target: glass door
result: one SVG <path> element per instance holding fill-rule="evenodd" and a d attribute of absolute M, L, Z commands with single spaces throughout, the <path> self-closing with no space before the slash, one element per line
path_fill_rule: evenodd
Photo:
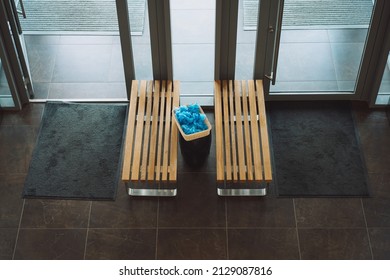
<path fill-rule="evenodd" d="M 23 37 L 18 19 L 16 6 L 14 0 L 9 0 L 7 1 L 1 1 L 0 6 L 0 50 L 1 60 L 2 88 L 7 88 L 5 97 L 1 98 L 5 106 L 13 108 L 20 109 L 25 104 L 29 102 L 29 96 L 33 95 L 33 90 L 28 66 L 26 58 Z M 9 96 L 10 93 L 12 97 L 12 104 L 11 102 Z"/>
<path fill-rule="evenodd" d="M 265 54 L 262 59 L 256 58 L 255 77 L 258 78 L 260 73 L 265 81 L 265 88 L 269 100 L 280 99 L 360 99 L 360 93 L 356 90 L 362 79 L 364 67 L 363 63 L 365 55 L 369 53 L 369 35 L 371 30 L 376 1 L 370 0 L 358 0 L 354 1 L 342 0 L 289 0 L 267 1 L 260 1 L 261 8 L 259 16 L 261 20 L 261 13 L 268 13 L 269 17 L 267 22 L 260 20 L 258 34 L 265 34 L 266 40 L 263 36 Z M 262 44 L 258 37 L 257 42 Z M 257 68 L 263 67 L 261 71 Z M 250 2 L 260 2 L 246 0 Z M 258 50 L 262 48 L 257 46 Z"/>

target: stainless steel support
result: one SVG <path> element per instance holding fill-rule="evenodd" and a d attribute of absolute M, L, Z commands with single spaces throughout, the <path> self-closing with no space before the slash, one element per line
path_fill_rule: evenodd
<path fill-rule="evenodd" d="M 266 188 L 258 189 L 230 189 L 218 188 L 217 190 L 217 194 L 220 196 L 266 196 L 267 193 Z"/>

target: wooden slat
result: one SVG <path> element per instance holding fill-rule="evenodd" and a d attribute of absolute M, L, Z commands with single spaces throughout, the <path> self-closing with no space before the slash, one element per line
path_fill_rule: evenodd
<path fill-rule="evenodd" d="M 233 169 L 233 180 L 236 181 L 238 180 L 238 174 L 237 157 L 237 153 L 235 127 L 235 123 L 234 116 L 235 118 L 234 109 L 234 94 L 233 81 L 229 79 L 229 97 L 230 117 L 230 125 L 231 133 L 232 153 L 232 162 L 233 166 L 232 171 Z"/>
<path fill-rule="evenodd" d="M 241 85 L 240 87 L 241 83 L 240 81 L 235 81 L 235 85 L 234 89 L 235 95 L 235 104 L 236 120 L 237 136 L 238 152 L 239 174 L 239 180 L 242 181 L 246 180 L 246 174 L 244 144 L 243 135 L 242 122 L 241 101 L 240 91 Z"/>
<path fill-rule="evenodd" d="M 166 103 L 165 121 L 164 142 L 163 156 L 162 175 L 162 180 L 165 181 L 168 179 L 168 168 L 169 150 L 170 130 L 172 111 L 172 101 L 171 99 L 172 95 L 171 90 L 172 92 L 172 81 L 167 81 Z"/>
<path fill-rule="evenodd" d="M 222 85 L 223 105 L 223 111 L 224 129 L 225 159 L 226 169 L 225 167 L 226 176 L 226 180 L 231 180 L 232 178 L 231 154 L 230 136 L 229 119 L 228 98 L 229 93 L 228 88 L 228 81 L 224 80 Z"/>
<path fill-rule="evenodd" d="M 221 92 L 221 81 L 215 81 L 214 83 L 215 97 L 215 118 L 216 140 L 216 155 L 217 177 L 217 181 L 224 181 L 224 160 L 223 141 L 222 118 Z"/>
<path fill-rule="evenodd" d="M 248 81 L 249 94 L 250 116 L 251 120 L 250 122 L 251 126 L 252 138 L 252 150 L 254 162 L 254 166 L 255 180 L 259 181 L 263 179 L 262 173 L 261 154 L 259 134 L 257 118 L 257 113 L 256 100 L 255 93 L 254 82 L 255 81 L 252 80 Z"/>
<path fill-rule="evenodd" d="M 267 182 L 272 181 L 272 171 L 271 166 L 270 151 L 268 134 L 266 114 L 265 108 L 264 93 L 262 80 L 256 80 L 256 85 L 257 99 L 259 115 L 260 129 L 261 140 L 263 160 L 264 166 L 264 177 Z"/>
<path fill-rule="evenodd" d="M 247 91 L 246 82 L 242 80 L 242 98 L 243 106 L 244 126 L 245 140 L 246 160 L 246 164 L 247 170 L 248 180 L 253 180 L 253 173 L 252 168 L 253 170 L 252 161 L 251 137 L 249 128 L 249 124 L 248 117 L 249 117 L 248 110 L 248 102 Z"/>
<path fill-rule="evenodd" d="M 134 158 L 132 163 L 131 180 L 134 181 L 138 181 L 139 178 L 141 153 L 142 143 L 143 131 L 144 123 L 143 119 L 144 119 L 145 106 L 146 92 L 146 81 L 141 81 L 140 86 L 140 91 L 138 103 L 138 106 L 137 121 L 135 137 L 134 150 Z"/>
<path fill-rule="evenodd" d="M 170 150 L 171 156 L 170 154 L 169 174 L 169 181 L 176 181 L 177 179 L 177 155 L 178 129 L 176 123 L 172 121 L 171 124 L 171 146 Z M 174 81 L 173 98 L 173 108 L 178 107 L 179 105 L 179 98 L 180 86 L 179 81 Z"/>
<path fill-rule="evenodd" d="M 149 152 L 148 171 L 147 178 L 149 181 L 154 180 L 155 171 L 156 151 L 157 132 L 158 118 L 158 114 L 160 94 L 160 81 L 155 81 L 155 83 L 153 95 L 153 103 L 152 124 L 151 135 L 149 147 Z"/>
<path fill-rule="evenodd" d="M 148 81 L 147 86 L 147 106 L 146 111 L 144 135 L 143 146 L 142 158 L 141 165 L 141 175 L 140 179 L 142 180 L 146 180 L 147 168 L 148 161 L 149 141 L 150 136 L 151 116 L 152 105 L 153 97 L 152 99 L 153 89 L 153 81 Z"/>
<path fill-rule="evenodd" d="M 163 127 L 164 119 L 165 100 L 166 96 L 166 81 L 162 81 L 162 86 L 160 92 L 160 109 L 159 113 L 160 117 L 158 127 L 157 157 L 156 168 L 156 180 L 160 180 L 161 172 L 161 168 L 162 162 L 161 164 L 162 155 L 163 135 L 164 125 Z"/>
<path fill-rule="evenodd" d="M 130 98 L 128 116 L 128 120 L 126 132 L 125 147 L 123 164 L 122 173 L 122 181 L 129 181 L 130 179 L 131 162 L 132 158 L 133 144 L 133 138 L 135 122 L 135 116 L 137 104 L 138 90 L 138 81 L 134 80 L 132 83 L 131 95 Z"/>

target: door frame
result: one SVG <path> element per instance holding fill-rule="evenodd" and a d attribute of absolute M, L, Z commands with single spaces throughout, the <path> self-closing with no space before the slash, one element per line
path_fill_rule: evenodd
<path fill-rule="evenodd" d="M 379 27 L 383 21 L 381 15 L 386 4 L 387 0 L 376 0 L 373 7 L 372 18 L 369 28 L 362 56 L 361 63 L 357 78 L 354 92 L 344 92 L 340 91 L 336 92 L 314 92 L 296 93 L 292 94 L 288 92 L 282 93 L 270 94 L 270 82 L 275 83 L 275 77 L 273 71 L 276 71 L 277 61 L 280 42 L 282 12 L 284 7 L 284 0 L 262 0 L 259 6 L 259 14 L 257 26 L 257 32 L 255 56 L 254 79 L 263 79 L 264 83 L 265 97 L 267 101 L 312 100 L 368 100 L 367 95 L 368 93 L 366 83 L 367 78 L 370 74 L 370 64 L 372 64 L 372 57 L 376 50 L 374 45 L 377 45 L 378 36 L 383 36 Z"/>
<path fill-rule="evenodd" d="M 23 106 L 29 102 L 29 95 L 33 95 L 33 90 L 31 80 L 23 46 L 21 30 L 19 28 L 15 3 L 11 0 L 0 1 L 0 44 L 3 66 L 9 85 L 14 102 L 14 107 L 9 108 L 12 109 L 21 110 Z"/>

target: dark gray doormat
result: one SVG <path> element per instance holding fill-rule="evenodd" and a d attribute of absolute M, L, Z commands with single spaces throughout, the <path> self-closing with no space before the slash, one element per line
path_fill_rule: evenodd
<path fill-rule="evenodd" d="M 65 0 L 30 0 L 28 1 L 23 1 L 26 12 L 26 18 L 20 17 L 21 24 L 24 31 L 45 32 L 119 32 L 115 1 L 109 0 Z M 144 30 L 145 15 L 146 7 L 146 0 L 132 0 L 128 2 L 129 15 L 131 30 L 131 35 L 142 35 Z"/>
<path fill-rule="evenodd" d="M 127 105 L 87 104 L 79 104 L 52 102 L 46 104 L 36 145 L 32 157 L 22 196 L 26 198 L 43 197 L 65 199 L 115 199 L 118 182 L 121 150 L 126 115 Z"/>
<path fill-rule="evenodd" d="M 311 196 L 315 197 L 320 196 L 361 197 L 369 195 L 366 169 L 349 102 L 325 102 L 321 101 L 313 102 L 273 102 L 268 104 L 268 108 L 274 161 L 275 182 L 279 196 L 296 196 L 300 197 Z"/>
<path fill-rule="evenodd" d="M 286 27 L 323 26 L 331 26 L 352 27 L 369 25 L 371 18 L 372 9 L 373 5 L 372 0 L 289 0 L 285 0 L 282 25 Z M 258 5 L 261 0 L 243 0 L 244 20 L 244 30 L 256 30 L 257 28 Z"/>

